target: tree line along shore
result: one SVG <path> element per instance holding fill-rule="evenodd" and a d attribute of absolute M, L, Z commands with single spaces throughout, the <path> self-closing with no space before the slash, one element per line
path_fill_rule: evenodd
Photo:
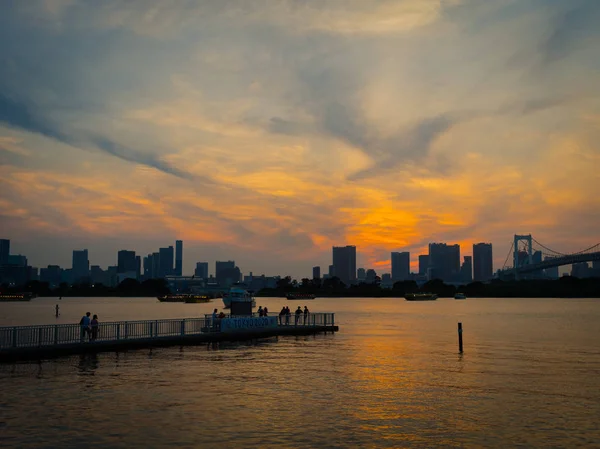
<path fill-rule="evenodd" d="M 565 276 L 555 280 L 532 280 L 506 281 L 494 280 L 488 283 L 475 282 L 459 286 L 449 285 L 438 279 L 429 281 L 419 287 L 415 281 L 404 281 L 396 282 L 391 289 L 382 288 L 376 283 L 371 284 L 363 283 L 347 287 L 336 277 L 320 280 L 310 280 L 304 279 L 299 284 L 288 276 L 279 280 L 276 288 L 264 289 L 253 293 L 258 297 L 282 297 L 291 292 L 298 293 L 313 294 L 317 297 L 394 297 L 403 298 L 405 294 L 421 292 L 434 293 L 441 297 L 452 297 L 459 292 L 464 294 L 468 297 L 511 298 L 560 297 L 575 298 L 600 298 L 600 278 L 580 278 Z M 52 289 L 46 282 L 32 281 L 22 286 L 0 285 L 1 294 L 19 293 L 26 291 L 42 297 L 154 297 L 172 293 L 164 279 L 152 279 L 141 282 L 133 279 L 126 279 L 114 288 L 100 284 L 79 284 L 69 285 L 64 283 Z"/>

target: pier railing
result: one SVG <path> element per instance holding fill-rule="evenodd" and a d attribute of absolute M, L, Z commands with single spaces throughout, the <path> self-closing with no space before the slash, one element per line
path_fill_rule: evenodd
<path fill-rule="evenodd" d="M 126 340 L 136 340 L 187 336 L 218 332 L 219 327 L 209 315 L 203 318 L 170 319 L 134 321 L 108 322 L 99 324 L 97 333 L 88 332 L 78 324 L 65 324 L 30 326 L 16 326 L 0 327 L 0 349 L 36 347 L 44 347 L 78 343 L 87 344 L 94 342 L 89 339 L 95 335 L 94 341 L 111 342 Z M 303 314 L 296 323 L 295 315 L 289 316 L 287 323 L 284 317 L 282 322 L 278 322 L 280 326 L 334 326 L 334 313 L 315 313 L 310 315 L 305 322 Z M 226 318 L 236 318 L 227 314 Z"/>

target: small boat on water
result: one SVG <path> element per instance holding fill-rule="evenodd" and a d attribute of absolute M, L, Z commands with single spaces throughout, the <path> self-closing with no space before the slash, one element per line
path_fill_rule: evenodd
<path fill-rule="evenodd" d="M 31 299 L 36 297 L 36 294 L 29 292 L 24 292 L 20 293 L 8 293 L 0 294 L 0 302 L 21 301 L 30 301 Z"/>
<path fill-rule="evenodd" d="M 438 296 L 437 294 L 429 293 L 409 293 L 405 295 L 405 299 L 408 301 L 426 301 L 435 300 L 439 297 Z"/>
<path fill-rule="evenodd" d="M 244 289 L 239 287 L 231 287 L 228 293 L 224 294 L 222 299 L 224 304 L 224 309 L 230 309 L 232 301 L 241 302 L 252 302 L 252 308 L 256 307 L 256 302 L 251 293 Z"/>
<path fill-rule="evenodd" d="M 454 295 L 454 299 L 458 300 L 462 300 L 466 299 L 466 295 L 462 293 L 459 292 Z"/>
<path fill-rule="evenodd" d="M 210 302 L 211 298 L 207 295 L 185 294 L 170 294 L 157 297 L 160 302 L 173 302 L 196 303 L 203 303 Z"/>
<path fill-rule="evenodd" d="M 289 300 L 312 300 L 316 298 L 315 294 L 309 293 L 287 293 L 285 297 Z"/>

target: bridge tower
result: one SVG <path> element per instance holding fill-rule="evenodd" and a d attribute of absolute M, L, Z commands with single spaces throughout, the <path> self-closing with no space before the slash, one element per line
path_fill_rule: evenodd
<path fill-rule="evenodd" d="M 519 266 L 519 242 L 525 242 L 527 246 L 527 254 L 528 258 L 527 263 L 531 265 L 533 261 L 532 258 L 533 254 L 532 243 L 532 238 L 531 233 L 527 235 L 514 235 L 514 242 L 513 263 L 515 278 L 517 281 L 519 278 L 518 268 Z"/>

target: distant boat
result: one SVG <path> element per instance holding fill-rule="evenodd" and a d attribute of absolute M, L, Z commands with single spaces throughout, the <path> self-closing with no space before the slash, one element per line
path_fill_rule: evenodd
<path fill-rule="evenodd" d="M 24 292 L 20 293 L 12 293 L 0 294 L 0 301 L 2 302 L 17 301 L 28 301 L 37 296 L 33 293 L 29 292 Z"/>
<path fill-rule="evenodd" d="M 287 293 L 285 297 L 289 300 L 311 300 L 316 298 L 317 297 L 313 294 L 309 293 Z"/>
<path fill-rule="evenodd" d="M 424 301 L 435 300 L 439 297 L 438 296 L 437 294 L 429 293 L 409 293 L 405 295 L 405 299 L 408 301 Z"/>
<path fill-rule="evenodd" d="M 185 294 L 167 294 L 169 295 L 158 296 L 157 299 L 161 302 L 176 302 L 193 303 L 197 303 L 210 302 L 211 298 L 207 295 Z"/>
<path fill-rule="evenodd" d="M 465 294 L 461 293 L 457 293 L 454 295 L 454 299 L 458 300 L 462 300 L 467 299 Z"/>
<path fill-rule="evenodd" d="M 252 302 L 252 308 L 256 307 L 256 302 L 251 293 L 244 289 L 239 287 L 231 287 L 228 293 L 224 294 L 222 299 L 224 304 L 224 309 L 230 309 L 232 301 L 239 302 Z"/>

